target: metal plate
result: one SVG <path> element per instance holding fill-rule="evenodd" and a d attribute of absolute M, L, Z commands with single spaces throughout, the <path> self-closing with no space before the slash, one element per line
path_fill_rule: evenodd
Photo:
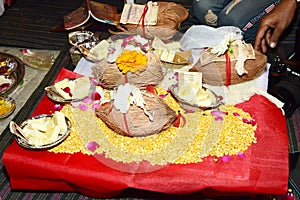
<path fill-rule="evenodd" d="M 13 62 L 13 69 L 11 69 L 9 73 L 2 74 L 1 76 L 5 76 L 6 78 L 11 80 L 11 84 L 8 86 L 2 89 L 0 89 L 0 96 L 6 96 L 12 92 L 23 79 L 25 72 L 25 67 L 22 61 L 17 57 L 13 55 L 5 53 L 0 52 L 0 58 L 4 58 L 9 59 L 12 64 Z"/>
<path fill-rule="evenodd" d="M 52 89 L 53 85 L 51 86 L 46 87 L 45 89 L 47 93 L 47 96 L 52 100 L 59 103 L 67 103 L 80 101 L 84 99 L 94 92 L 96 88 L 95 84 L 93 84 L 92 81 L 89 89 L 88 95 L 80 98 L 74 98 L 67 100 L 63 98 L 63 97 L 58 94 Z M 75 79 L 68 79 L 71 81 L 75 81 Z"/>
<path fill-rule="evenodd" d="M 214 98 L 214 99 L 211 105 L 207 106 L 199 105 L 189 102 L 183 99 L 177 94 L 178 88 L 177 83 L 176 85 L 172 85 L 170 88 L 172 95 L 178 100 L 181 107 L 188 110 L 194 110 L 194 111 L 210 109 L 219 107 L 222 103 L 222 101 L 221 103 L 222 98 L 218 96 L 212 91 L 206 88 L 203 89 L 209 90 L 212 94 Z"/>
<path fill-rule="evenodd" d="M 52 148 L 56 146 L 66 139 L 69 136 L 71 127 L 71 122 L 66 116 L 65 118 L 67 126 L 68 127 L 66 132 L 64 134 L 60 134 L 58 140 L 52 143 L 42 145 L 38 146 L 36 146 L 26 143 L 28 142 L 19 137 L 15 135 L 16 142 L 21 146 L 27 149 L 38 150 L 43 150 Z M 48 115 L 42 114 L 44 115 L 39 115 L 32 118 L 30 119 L 35 119 L 47 117 L 53 117 L 53 115 Z M 23 128 L 27 125 L 28 121 L 26 120 L 19 126 L 22 128 Z"/>

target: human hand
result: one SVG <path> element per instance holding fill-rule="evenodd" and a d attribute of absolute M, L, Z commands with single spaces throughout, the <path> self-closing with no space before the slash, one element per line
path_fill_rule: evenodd
<path fill-rule="evenodd" d="M 297 1 L 295 0 L 282 0 L 279 5 L 278 5 L 267 15 L 262 18 L 257 32 L 256 35 L 254 46 L 255 50 L 265 53 L 267 50 L 267 46 L 270 46 L 272 48 L 276 47 L 276 46 L 278 42 L 279 38 L 283 32 L 289 25 L 293 19 L 297 6 Z"/>

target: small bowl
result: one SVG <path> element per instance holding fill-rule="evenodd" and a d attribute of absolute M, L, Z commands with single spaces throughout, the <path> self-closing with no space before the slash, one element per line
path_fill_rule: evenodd
<path fill-rule="evenodd" d="M 95 36 L 93 32 L 87 31 L 77 31 L 69 33 L 69 43 L 74 46 L 78 46 L 83 44 L 94 45 L 100 41 L 95 37 Z M 88 48 L 87 46 L 86 48 Z"/>
<path fill-rule="evenodd" d="M 9 71 L 5 71 L 5 69 L 1 69 L 4 70 L 0 74 L 2 80 L 4 78 L 9 80 L 9 82 L 7 83 L 1 84 L 0 89 L 0 96 L 8 96 L 19 84 L 23 79 L 25 72 L 25 67 L 22 61 L 17 57 L 13 55 L 6 53 L 4 53 L 0 52 L 0 59 L 4 59 L 4 60 L 8 59 L 12 63 Z M 5 65 L 6 61 L 1 61 L 4 63 L 1 65 Z"/>
<path fill-rule="evenodd" d="M 5 53 L 1 53 L 0 56 L 0 75 L 8 75 L 14 72 L 16 69 L 18 65 L 18 63 L 16 59 L 15 59 L 16 57 L 10 54 Z"/>
<path fill-rule="evenodd" d="M 8 117 L 9 116 L 13 113 L 16 107 L 16 104 L 14 99 L 10 97 L 0 97 L 0 104 L 1 108 L 8 107 L 8 110 L 5 112 L 0 114 L 0 120 L 1 120 Z"/>
<path fill-rule="evenodd" d="M 186 101 L 187 100 L 181 99 L 183 98 L 179 96 L 177 92 L 178 92 L 178 85 L 176 84 L 177 85 L 172 85 L 170 88 L 172 94 L 178 101 L 181 107 L 186 110 L 195 111 L 193 112 L 203 111 L 209 109 L 211 109 L 219 107 L 222 103 L 222 97 L 218 96 L 212 91 L 208 89 L 203 87 L 203 89 L 208 90 L 211 92 L 212 96 L 212 101 L 211 105 L 207 106 L 208 105 L 201 105 Z"/>
<path fill-rule="evenodd" d="M 21 146 L 27 149 L 36 150 L 43 150 L 52 148 L 56 146 L 66 139 L 69 136 L 71 127 L 71 122 L 66 116 L 65 118 L 67 126 L 67 131 L 62 134 L 61 132 L 59 135 L 59 139 L 54 142 L 47 144 L 42 145 L 38 145 L 38 146 L 30 144 L 25 140 L 21 137 L 19 137 L 20 133 L 15 133 L 16 130 L 13 130 L 11 127 L 10 130 L 15 136 L 16 142 Z M 52 118 L 53 116 L 54 115 L 50 115 L 42 114 L 43 115 L 39 115 L 32 118 L 30 119 L 36 119 L 49 117 Z M 23 129 L 28 123 L 28 120 L 25 120 L 19 127 Z"/>

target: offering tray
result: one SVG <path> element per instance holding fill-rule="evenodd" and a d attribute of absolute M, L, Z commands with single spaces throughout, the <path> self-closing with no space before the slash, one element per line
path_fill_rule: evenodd
<path fill-rule="evenodd" d="M 22 62 L 19 58 L 13 55 L 5 53 L 0 52 L 0 59 L 4 58 L 9 59 L 11 63 L 15 63 L 12 65 L 14 66 L 10 71 L 10 73 L 6 73 L 2 75 L 0 75 L 1 76 L 9 81 L 10 82 L 3 85 L 0 88 L 0 96 L 6 96 L 12 92 L 22 80 L 24 76 L 25 70 L 24 64 Z"/>
<path fill-rule="evenodd" d="M 219 107 L 222 104 L 221 99 L 222 101 L 222 97 L 218 96 L 212 91 L 210 89 L 206 88 L 203 87 L 204 90 L 208 90 L 210 92 L 211 96 L 211 104 L 209 105 L 201 105 L 196 103 L 190 102 L 184 99 L 180 96 L 178 94 L 178 85 L 176 84 L 170 87 L 171 92 L 173 96 L 177 99 L 181 107 L 186 110 L 198 111 L 202 111 L 207 109 L 211 109 Z M 196 96 L 195 97 L 196 99 Z"/>
<path fill-rule="evenodd" d="M 10 124 L 10 128 L 11 132 L 15 135 L 16 142 L 21 146 L 27 149 L 36 150 L 42 150 L 51 148 L 56 146 L 59 144 L 69 136 L 70 132 L 71 125 L 71 121 L 66 117 L 65 116 L 65 121 L 67 125 L 67 131 L 62 134 L 60 132 L 58 139 L 54 142 L 46 144 L 40 145 L 35 145 L 29 144 L 28 139 L 24 138 L 24 135 L 21 133 L 23 128 L 28 124 L 28 120 L 24 121 L 19 127 L 15 122 L 11 122 Z M 42 115 L 38 115 L 30 119 L 52 118 L 54 116 L 52 115 L 40 114 Z"/>
<path fill-rule="evenodd" d="M 46 92 L 47 92 L 47 96 L 52 100 L 56 102 L 65 103 L 81 101 L 82 100 L 92 93 L 94 90 L 95 92 L 95 86 L 91 81 L 90 87 L 87 89 L 90 90 L 86 93 L 89 95 L 86 95 L 69 99 L 66 99 L 55 91 L 54 86 L 54 85 L 49 86 L 45 88 Z M 68 80 L 71 81 L 69 82 L 76 81 L 76 78 L 73 78 Z M 84 90 L 88 88 L 86 88 L 78 88 L 78 90 Z M 80 85 L 79 87 L 81 87 Z"/>

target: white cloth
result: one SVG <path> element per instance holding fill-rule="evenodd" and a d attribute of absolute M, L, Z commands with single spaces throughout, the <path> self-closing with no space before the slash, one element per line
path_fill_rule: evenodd
<path fill-rule="evenodd" d="M 75 72 L 82 75 L 90 77 L 94 76 L 92 74 L 92 66 L 96 65 L 95 64 L 94 62 L 89 61 L 86 59 L 82 57 L 78 63 L 77 64 L 76 68 L 74 69 L 74 73 Z"/>
<path fill-rule="evenodd" d="M 180 41 L 181 47 L 182 50 L 195 49 L 202 49 L 208 47 L 212 47 L 217 45 L 223 40 L 224 36 L 230 34 L 228 33 L 235 34 L 236 39 L 243 39 L 242 32 L 239 28 L 232 26 L 225 26 L 217 28 L 209 27 L 211 26 L 201 25 L 194 25 L 188 29 L 183 36 Z"/>

